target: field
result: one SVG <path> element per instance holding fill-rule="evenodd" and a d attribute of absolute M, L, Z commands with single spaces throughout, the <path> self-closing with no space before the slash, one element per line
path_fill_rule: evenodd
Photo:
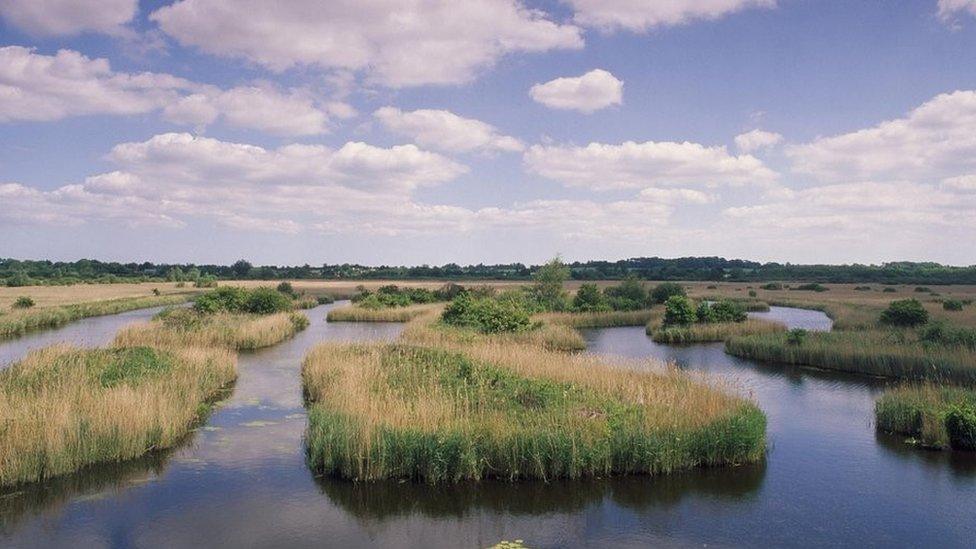
<path fill-rule="evenodd" d="M 632 473 L 657 474 L 698 466 L 745 463 L 761 459 L 765 449 L 765 417 L 752 402 L 663 366 L 660 373 L 640 372 L 606 363 L 594 357 L 547 350 L 536 342 L 520 341 L 517 336 L 459 334 L 457 330 L 434 326 L 429 318 L 413 320 L 397 344 L 350 345 L 322 344 L 305 357 L 303 381 L 310 409 L 307 439 L 310 464 L 316 471 L 349 479 L 366 480 L 405 478 L 434 483 L 493 477 L 512 480 L 526 478 L 548 479 Z"/>
<path fill-rule="evenodd" d="M 130 459 L 155 449 L 166 448 L 178 442 L 209 410 L 208 403 L 236 378 L 236 356 L 228 350 L 188 347 L 173 348 L 123 347 L 84 350 L 65 346 L 54 346 L 34 352 L 0 373 L 0 477 L 0 486 L 35 481 L 62 475 L 94 463 Z"/>
<path fill-rule="evenodd" d="M 129 298 L 149 297 L 154 296 L 153 289 L 157 289 L 162 296 L 175 295 L 183 295 L 199 293 L 204 290 L 193 288 L 191 283 L 179 289 L 175 283 L 122 283 L 118 284 L 79 284 L 68 286 L 36 286 L 14 287 L 0 286 L 0 311 L 9 312 L 16 299 L 21 296 L 27 296 L 33 299 L 38 309 L 42 308 Z"/>
<path fill-rule="evenodd" d="M 163 296 L 133 297 L 121 298 L 99 301 L 83 302 L 37 308 L 19 309 L 0 316 L 0 339 L 22 335 L 30 331 L 55 327 L 84 318 L 114 314 L 138 309 L 183 303 L 190 297 L 185 294 L 172 294 Z"/>

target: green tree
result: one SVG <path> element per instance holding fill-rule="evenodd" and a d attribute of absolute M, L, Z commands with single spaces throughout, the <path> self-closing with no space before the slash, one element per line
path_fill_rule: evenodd
<path fill-rule="evenodd" d="M 681 284 L 670 282 L 664 282 L 655 287 L 651 294 L 652 300 L 656 303 L 666 303 L 672 296 L 687 296 L 686 292 L 684 288 Z"/>
<path fill-rule="evenodd" d="M 599 289 L 596 284 L 590 283 L 583 283 L 578 290 L 573 300 L 573 309 L 582 312 L 588 312 L 607 311 L 611 309 L 606 297 Z"/>
<path fill-rule="evenodd" d="M 687 297 L 680 295 L 673 295 L 666 300 L 665 305 L 664 325 L 669 327 L 672 326 L 686 326 L 693 323 L 698 319 L 694 308 L 691 302 Z"/>
<path fill-rule="evenodd" d="M 247 277 L 251 271 L 253 267 L 251 263 L 243 259 L 237 261 L 231 266 L 231 270 L 232 270 L 236 278 L 242 279 Z"/>
<path fill-rule="evenodd" d="M 532 297 L 543 310 L 552 311 L 561 311 L 567 308 L 567 293 L 563 287 L 564 282 L 568 279 L 571 274 L 569 268 L 565 266 L 560 257 L 556 256 L 536 271 L 533 275 L 534 284 L 531 290 Z"/>

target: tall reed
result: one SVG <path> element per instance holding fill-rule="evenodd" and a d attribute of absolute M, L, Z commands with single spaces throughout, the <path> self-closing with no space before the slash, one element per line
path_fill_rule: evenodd
<path fill-rule="evenodd" d="M 785 326 L 781 323 L 758 319 L 748 319 L 741 322 L 726 322 L 704 323 L 664 328 L 656 328 L 649 324 L 646 329 L 647 333 L 652 336 L 652 340 L 659 343 L 674 344 L 683 344 L 724 341 L 730 338 L 748 335 L 781 333 L 785 331 Z"/>
<path fill-rule="evenodd" d="M 886 390 L 876 401 L 875 412 L 877 428 L 882 431 L 915 437 L 923 446 L 933 448 L 962 447 L 971 450 L 976 438 L 976 392 L 971 389 L 928 383 L 906 384 Z M 968 417 L 968 429 L 953 429 L 952 416 L 963 418 Z M 969 431 L 968 438 L 964 431 Z"/>
<path fill-rule="evenodd" d="M 172 327 L 159 320 L 127 326 L 118 332 L 115 338 L 115 344 L 121 346 L 149 345 L 154 346 L 178 346 L 185 345 L 209 347 L 226 347 L 239 350 L 250 350 L 270 346 L 289 338 L 306 327 L 309 322 L 305 315 L 295 312 L 266 315 L 255 315 L 222 313 L 210 315 L 200 315 L 199 323 L 184 327 Z"/>
<path fill-rule="evenodd" d="M 192 347 L 173 348 L 125 347 L 86 350 L 60 345 L 35 351 L 0 373 L 0 485 L 37 481 L 68 473 L 98 462 L 126 460 L 177 443 L 210 408 L 206 405 L 236 378 L 236 356 L 229 350 Z"/>
<path fill-rule="evenodd" d="M 327 313 L 327 320 L 331 322 L 407 322 L 423 314 L 443 308 L 443 304 L 423 304 L 401 307 L 374 309 L 369 309 L 353 305 L 332 309 Z"/>

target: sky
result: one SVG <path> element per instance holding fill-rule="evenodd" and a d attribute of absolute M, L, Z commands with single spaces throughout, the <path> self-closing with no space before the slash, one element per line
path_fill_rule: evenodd
<path fill-rule="evenodd" d="M 267 2 L 263 0 L 0 0 L 0 257 L 209 263 L 310 264 L 355 262 L 364 264 L 537 263 L 558 253 L 568 260 L 708 256 L 800 263 L 877 263 L 906 260 L 976 265 L 976 0 L 833 1 L 829 0 L 354 0 Z"/>

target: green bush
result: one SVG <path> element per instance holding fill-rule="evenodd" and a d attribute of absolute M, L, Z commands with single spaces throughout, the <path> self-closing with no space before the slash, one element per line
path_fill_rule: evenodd
<path fill-rule="evenodd" d="M 943 321 L 939 321 L 928 324 L 920 331 L 919 337 L 924 343 L 946 346 L 964 346 L 976 351 L 976 329 L 972 328 L 952 326 Z"/>
<path fill-rule="evenodd" d="M 632 311 L 647 308 L 650 304 L 649 295 L 642 281 L 633 275 L 628 275 L 619 285 L 606 288 L 604 292 L 609 302 L 610 307 L 614 310 L 623 311 Z"/>
<path fill-rule="evenodd" d="M 515 301 L 492 298 L 474 299 L 467 293 L 462 293 L 449 303 L 442 314 L 442 321 L 447 324 L 457 326 L 473 328 L 485 333 L 519 332 L 528 330 L 533 326 L 528 312 Z"/>
<path fill-rule="evenodd" d="M 35 301 L 31 297 L 25 296 L 19 296 L 15 301 L 12 306 L 13 308 L 20 309 L 25 309 L 33 307 L 35 305 Z"/>
<path fill-rule="evenodd" d="M 575 311 L 586 312 L 591 312 L 610 311 L 611 307 L 604 293 L 600 291 L 596 284 L 590 283 L 583 283 L 578 290 L 573 299 L 572 307 Z"/>
<path fill-rule="evenodd" d="M 920 293 L 928 293 L 932 291 L 929 287 L 919 286 L 914 288 L 914 291 Z"/>
<path fill-rule="evenodd" d="M 316 298 L 317 303 L 321 305 L 334 303 L 335 299 L 331 295 L 323 294 Z"/>
<path fill-rule="evenodd" d="M 857 286 L 853 289 L 856 291 L 870 291 L 872 287 L 868 286 Z"/>
<path fill-rule="evenodd" d="M 6 286 L 11 287 L 19 287 L 30 286 L 33 282 L 26 274 L 22 272 L 18 272 L 11 277 L 6 280 Z"/>
<path fill-rule="evenodd" d="M 739 304 L 730 300 L 723 300 L 710 305 L 711 316 L 715 322 L 742 322 L 746 320 L 748 316 L 743 307 Z"/>
<path fill-rule="evenodd" d="M 829 291 L 829 288 L 826 287 L 819 283 L 807 283 L 809 284 L 804 284 L 791 288 L 791 291 L 807 291 L 822 292 Z"/>
<path fill-rule="evenodd" d="M 570 270 L 557 256 L 538 269 L 533 275 L 534 284 L 529 290 L 532 298 L 543 311 L 565 311 L 568 307 L 569 301 L 563 285 L 570 275 Z"/>
<path fill-rule="evenodd" d="M 271 314 L 279 312 L 287 311 L 292 309 L 292 301 L 289 297 L 274 289 L 267 287 L 259 287 L 248 292 L 244 303 L 244 312 L 255 314 Z"/>
<path fill-rule="evenodd" d="M 452 282 L 448 282 L 433 292 L 438 301 L 450 301 L 462 293 L 466 291 L 464 286 Z"/>
<path fill-rule="evenodd" d="M 696 312 L 691 302 L 686 296 L 680 295 L 672 295 L 665 303 L 665 313 L 663 322 L 666 327 L 675 326 L 686 326 L 695 322 L 697 318 Z"/>
<path fill-rule="evenodd" d="M 749 290 L 748 295 L 751 297 L 757 297 L 757 292 L 754 290 Z"/>
<path fill-rule="evenodd" d="M 775 291 L 779 290 L 783 290 L 783 284 L 778 282 L 772 282 L 761 285 L 761 289 Z"/>
<path fill-rule="evenodd" d="M 883 293 L 895 293 L 898 291 L 894 288 L 890 287 L 887 287 L 882 290 Z"/>
<path fill-rule="evenodd" d="M 296 299 L 298 297 L 298 293 L 294 289 L 291 283 L 286 281 L 283 281 L 277 285 L 276 290 L 292 299 Z"/>
<path fill-rule="evenodd" d="M 205 293 L 197 298 L 193 308 L 199 312 L 211 314 L 221 312 L 239 312 L 243 310 L 244 305 L 248 292 L 245 288 L 225 286 Z"/>
<path fill-rule="evenodd" d="M 926 323 L 929 317 L 928 313 L 920 302 L 916 299 L 906 299 L 891 302 L 888 308 L 881 313 L 880 321 L 884 324 L 902 327 L 915 327 Z"/>
<path fill-rule="evenodd" d="M 216 276 L 212 275 L 203 275 L 194 279 L 194 287 L 199 288 L 216 288 L 218 283 Z M 182 282 L 179 284 L 183 284 Z"/>
<path fill-rule="evenodd" d="M 685 297 L 687 294 L 685 289 L 681 284 L 670 282 L 665 282 L 655 287 L 651 293 L 651 298 L 654 303 L 662 304 L 667 302 L 671 297 L 676 296 Z"/>
<path fill-rule="evenodd" d="M 808 334 L 807 330 L 800 328 L 793 328 L 788 331 L 786 335 L 786 340 L 789 345 L 798 346 L 802 345 L 805 341 Z"/>
<path fill-rule="evenodd" d="M 949 406 L 945 416 L 945 427 L 949 437 L 950 446 L 954 449 L 971 451 L 976 450 L 976 407 L 964 404 Z"/>
<path fill-rule="evenodd" d="M 959 300 L 955 299 L 947 299 L 943 301 L 943 309 L 949 311 L 959 311 L 963 310 L 963 302 Z"/>

